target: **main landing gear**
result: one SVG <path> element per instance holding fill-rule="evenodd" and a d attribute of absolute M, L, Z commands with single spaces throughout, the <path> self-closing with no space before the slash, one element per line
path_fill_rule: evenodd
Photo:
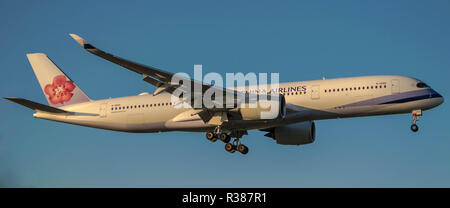
<path fill-rule="evenodd" d="M 225 143 L 226 143 L 230 142 L 231 138 L 228 134 L 224 133 L 217 133 L 219 134 L 212 132 L 207 132 L 205 136 L 206 136 L 206 137 L 209 141 L 214 142 L 218 140 L 220 140 L 224 142 Z"/>
<path fill-rule="evenodd" d="M 422 116 L 422 110 L 413 110 L 412 113 L 413 117 L 412 126 L 411 124 L 411 129 L 413 132 L 417 132 L 419 129 L 418 125 L 415 123 L 419 120 L 418 117 L 421 116 Z"/>
<path fill-rule="evenodd" d="M 237 151 L 243 154 L 247 154 L 249 150 L 248 147 L 240 143 L 240 139 L 245 132 L 239 131 L 232 132 L 229 134 L 220 131 L 220 128 L 215 128 L 217 129 L 213 132 L 207 132 L 205 136 L 209 141 L 214 142 L 218 140 L 219 140 L 225 143 L 225 150 L 230 153 L 235 153 L 233 152 Z M 231 137 L 236 138 L 230 143 Z"/>
<path fill-rule="evenodd" d="M 239 139 L 235 139 L 232 143 L 226 143 L 225 146 L 225 150 L 229 152 L 230 153 L 235 153 L 233 152 L 237 151 L 245 155 L 246 154 L 247 154 L 249 150 L 248 147 L 242 144 L 241 144 Z"/>

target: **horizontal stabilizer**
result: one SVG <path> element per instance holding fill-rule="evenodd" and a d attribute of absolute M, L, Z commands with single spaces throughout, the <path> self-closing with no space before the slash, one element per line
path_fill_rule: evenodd
<path fill-rule="evenodd" d="M 4 98 L 6 99 L 16 103 L 22 105 L 31 109 L 36 110 L 52 113 L 70 113 L 70 112 L 60 109 L 42 104 L 25 99 L 21 98 L 5 97 Z"/>

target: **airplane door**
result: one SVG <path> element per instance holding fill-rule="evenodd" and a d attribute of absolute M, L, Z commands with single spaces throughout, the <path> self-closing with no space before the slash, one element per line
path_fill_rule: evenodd
<path fill-rule="evenodd" d="M 319 95 L 320 89 L 320 85 L 313 85 L 311 89 L 311 99 L 319 99 L 320 97 L 320 93 Z"/>
<path fill-rule="evenodd" d="M 100 117 L 102 118 L 106 117 L 107 103 L 102 103 L 100 106 L 100 110 L 99 108 L 100 113 Z"/>
<path fill-rule="evenodd" d="M 391 82 L 391 86 L 392 94 L 395 94 L 400 92 L 399 80 L 397 79 L 393 79 Z"/>

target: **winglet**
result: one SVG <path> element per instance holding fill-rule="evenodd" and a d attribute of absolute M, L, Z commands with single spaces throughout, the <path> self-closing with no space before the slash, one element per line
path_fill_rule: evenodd
<path fill-rule="evenodd" d="M 95 47 L 79 36 L 75 34 L 71 34 L 73 33 L 69 34 L 79 45 L 85 49 L 96 49 Z"/>

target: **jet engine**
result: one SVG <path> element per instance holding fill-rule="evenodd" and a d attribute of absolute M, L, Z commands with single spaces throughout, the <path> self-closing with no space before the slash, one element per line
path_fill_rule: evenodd
<path fill-rule="evenodd" d="M 301 145 L 313 143 L 315 139 L 315 123 L 312 121 L 306 121 L 308 122 L 303 122 L 291 124 L 283 126 L 272 128 L 265 136 L 272 138 L 279 144 L 286 145 Z"/>

